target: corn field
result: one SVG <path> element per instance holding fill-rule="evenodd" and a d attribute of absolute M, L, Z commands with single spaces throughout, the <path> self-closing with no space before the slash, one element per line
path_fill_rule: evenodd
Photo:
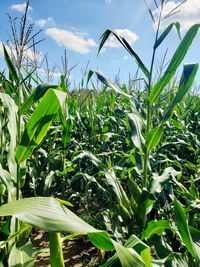
<path fill-rule="evenodd" d="M 99 253 L 95 262 L 92 255 L 85 266 L 96 266 L 109 267 L 113 266 L 132 267 L 184 266 L 193 267 L 200 267 L 200 202 L 199 198 L 200 172 L 200 103 L 199 92 L 194 90 L 194 83 L 198 68 L 198 62 L 194 64 L 184 64 L 184 59 L 198 32 L 200 25 L 195 23 L 184 35 L 180 32 L 181 26 L 178 22 L 170 24 L 164 31 L 160 30 L 161 15 L 156 30 L 150 68 L 146 67 L 138 55 L 124 38 L 112 30 L 106 30 L 100 38 L 99 53 L 103 48 L 110 36 L 114 36 L 136 64 L 141 74 L 132 81 L 132 86 L 117 84 L 109 80 L 98 70 L 89 70 L 78 88 L 71 91 L 65 75 L 61 75 L 59 84 L 46 83 L 38 76 L 37 67 L 28 67 L 23 58 L 25 48 L 31 36 L 16 41 L 16 53 L 12 53 L 8 45 L 3 45 L 4 59 L 8 69 L 0 72 L 0 204 L 0 266 L 35 266 L 35 259 L 44 249 L 33 247 L 31 233 L 36 229 L 48 232 L 49 246 L 46 250 L 52 267 L 71 266 L 66 263 L 62 249 L 66 241 L 86 236 Z M 165 46 L 173 28 L 181 38 L 179 44 L 163 72 L 158 79 L 154 79 L 155 57 L 160 46 Z M 22 20 L 26 24 L 28 4 Z M 100 90 L 95 84 L 96 77 L 101 83 Z M 177 76 L 178 71 L 183 74 Z"/>

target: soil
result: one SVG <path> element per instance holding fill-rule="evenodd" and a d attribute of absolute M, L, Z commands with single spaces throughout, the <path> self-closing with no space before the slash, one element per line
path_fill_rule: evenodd
<path fill-rule="evenodd" d="M 100 261 L 99 252 L 86 237 L 77 237 L 72 240 L 69 240 L 63 243 L 63 251 L 65 266 L 72 267 L 95 267 L 100 265 Z M 49 246 L 48 233 L 40 230 L 33 230 L 31 237 L 32 243 L 34 248 L 48 248 Z M 43 250 L 41 253 L 37 254 L 35 265 L 37 267 L 46 267 L 50 266 L 50 257 L 48 249 L 45 251 Z"/>

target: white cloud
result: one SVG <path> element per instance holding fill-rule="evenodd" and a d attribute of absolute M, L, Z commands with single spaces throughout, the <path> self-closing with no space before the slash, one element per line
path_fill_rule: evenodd
<path fill-rule="evenodd" d="M 55 23 L 53 17 L 49 17 L 46 19 L 40 19 L 35 22 L 35 25 L 39 27 L 43 27 L 49 25 L 54 25 Z"/>
<path fill-rule="evenodd" d="M 22 12 L 23 13 L 24 12 L 26 7 L 26 3 L 22 3 L 24 4 L 15 4 L 11 5 L 11 7 L 10 8 L 15 11 Z M 33 9 L 30 5 L 28 9 L 28 10 L 32 10 Z"/>
<path fill-rule="evenodd" d="M 54 70 L 55 71 L 49 71 L 49 72 L 45 69 L 41 67 L 36 69 L 38 70 L 37 71 L 41 74 L 45 76 L 45 77 L 50 76 L 53 78 L 59 78 L 60 77 L 62 73 L 58 71 Z"/>
<path fill-rule="evenodd" d="M 199 23 L 200 23 L 200 0 L 188 0 L 182 5 L 177 9 L 181 11 L 179 12 L 174 15 L 163 21 L 162 26 L 165 27 L 168 25 L 172 22 L 176 22 L 176 21 L 180 22 L 182 31 L 183 30 L 186 30 L 194 24 Z M 181 1 L 179 0 L 178 2 L 174 0 L 170 0 L 165 6 L 163 12 L 163 16 L 167 15 L 173 9 L 183 1 Z M 158 11 L 154 11 L 154 15 L 158 15 Z"/>
<path fill-rule="evenodd" d="M 55 28 L 50 28 L 46 29 L 45 34 L 49 36 L 54 40 L 56 41 L 58 45 L 64 46 L 64 47 L 72 50 L 76 52 L 81 54 L 85 54 L 89 52 L 92 47 L 96 47 L 97 46 L 95 42 L 92 38 L 86 39 L 84 39 L 84 36 L 73 32 L 62 29 L 60 29 L 53 27 Z"/>
<path fill-rule="evenodd" d="M 127 29 L 115 29 L 115 32 L 126 39 L 130 45 L 131 45 L 136 42 L 139 38 L 139 36 L 135 33 Z M 106 47 L 115 48 L 120 48 L 121 46 L 120 42 L 112 35 L 112 37 L 111 35 L 107 41 L 104 46 Z"/>

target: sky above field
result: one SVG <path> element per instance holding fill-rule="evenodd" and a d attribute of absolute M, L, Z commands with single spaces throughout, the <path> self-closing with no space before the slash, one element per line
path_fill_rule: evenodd
<path fill-rule="evenodd" d="M 98 57 L 97 55 L 99 42 L 99 38 L 106 29 L 113 29 L 118 33 L 125 37 L 147 66 L 149 68 L 155 34 L 154 26 L 143 0 L 39 0 L 31 0 L 28 15 L 28 22 L 34 25 L 34 31 L 43 30 L 36 39 L 46 39 L 37 47 L 42 59 L 48 52 L 49 65 L 56 65 L 55 75 L 54 80 L 60 75 L 61 57 L 66 49 L 69 67 L 76 66 L 71 73 L 71 81 L 75 80 L 77 84 L 81 79 L 88 62 L 91 69 L 99 69 L 108 77 L 113 80 L 119 71 L 122 83 L 128 80 L 129 73 L 134 76 L 136 69 L 136 65 L 134 61 L 126 51 L 121 46 L 117 40 L 111 37 Z M 181 11 L 169 19 L 163 22 L 162 29 L 168 24 L 173 21 L 180 21 L 183 35 L 192 24 L 196 23 L 200 23 L 200 0 L 189 0 L 180 8 Z M 7 13 L 14 17 L 19 17 L 23 14 L 26 2 L 22 1 L 0 0 L 0 38 L 1 42 L 6 42 L 10 28 Z M 167 55 L 166 60 L 168 60 L 179 43 L 179 38 L 174 30 L 168 37 L 159 49 L 156 62 L 156 67 L 158 70 L 163 56 L 167 48 Z M 200 32 L 191 48 L 185 60 L 185 63 L 196 62 L 200 62 Z M 164 11 L 165 14 L 169 13 L 180 1 L 169 0 Z M 157 13 L 154 1 L 146 0 L 155 17 Z M 2 56 L 0 62 L 1 69 L 4 66 Z M 41 73 L 44 72 L 45 66 L 41 66 Z"/>

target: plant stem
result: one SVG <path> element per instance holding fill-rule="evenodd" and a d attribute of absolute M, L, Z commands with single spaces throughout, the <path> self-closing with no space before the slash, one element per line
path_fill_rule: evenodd
<path fill-rule="evenodd" d="M 17 201 L 19 199 L 20 191 L 20 163 L 17 163 L 17 184 L 16 193 L 16 197 Z M 21 116 L 18 111 L 18 115 L 17 130 L 17 144 L 19 144 L 21 139 Z M 21 88 L 22 90 L 21 86 L 22 88 L 21 82 L 18 86 L 18 110 L 20 109 L 21 103 Z"/>
<path fill-rule="evenodd" d="M 62 244 L 61 240 L 60 233 L 56 232 L 49 232 L 50 251 L 50 259 L 51 267 L 64 267 L 64 260 L 62 250 Z"/>
<path fill-rule="evenodd" d="M 151 91 L 152 82 L 154 63 L 155 61 L 156 49 L 154 44 L 153 50 L 151 62 L 150 71 L 150 76 L 148 81 L 147 92 L 147 117 L 146 132 L 146 136 L 151 129 L 151 107 L 149 102 L 149 98 Z M 143 187 L 147 187 L 148 177 L 148 167 L 149 153 L 148 153 L 145 148 L 144 156 L 144 160 L 143 179 Z M 157 43 L 160 28 L 162 15 L 163 5 L 161 5 L 161 8 L 158 21 L 157 30 L 156 28 L 155 45 Z"/>

